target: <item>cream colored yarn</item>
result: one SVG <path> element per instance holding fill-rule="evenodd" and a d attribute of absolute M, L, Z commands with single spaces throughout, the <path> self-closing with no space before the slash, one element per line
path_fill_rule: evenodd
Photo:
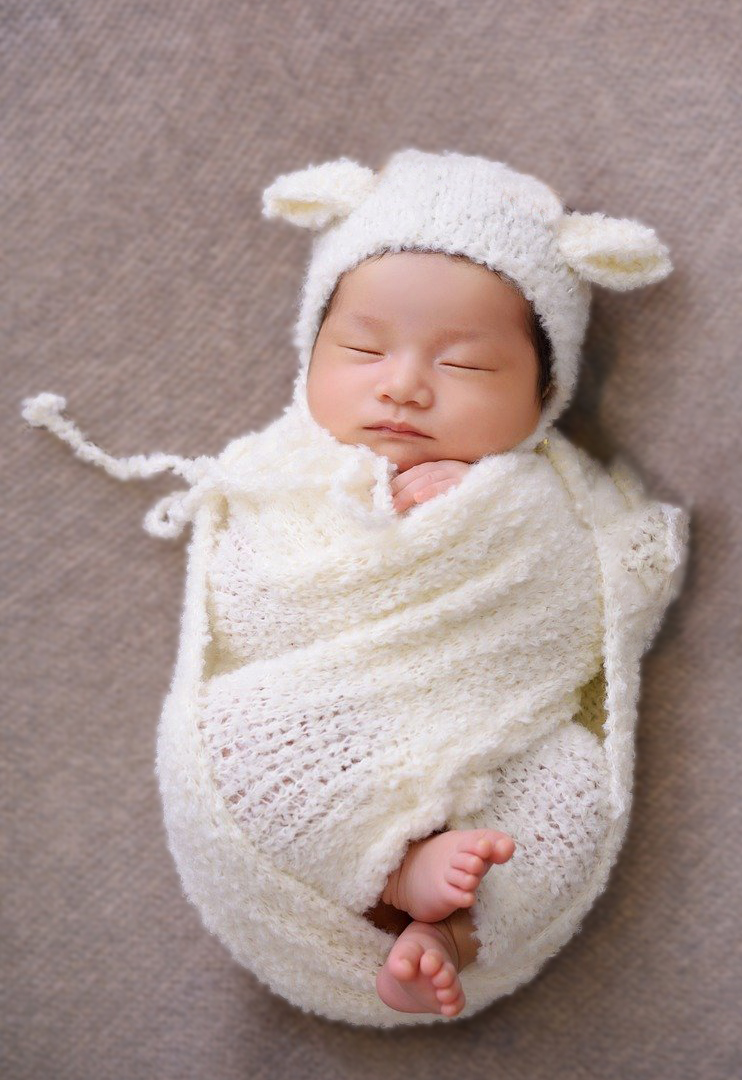
<path fill-rule="evenodd" d="M 386 1027 L 436 1022 L 441 1016 L 391 1011 L 375 994 L 375 976 L 394 940 L 363 917 L 410 841 L 442 828 L 502 827 L 518 840 L 516 856 L 485 875 L 472 911 L 481 945 L 478 960 L 462 972 L 467 1017 L 528 980 L 574 933 L 604 886 L 624 835 L 630 808 L 639 663 L 683 577 L 688 512 L 646 498 L 636 478 L 618 461 L 609 475 L 555 430 L 545 446 L 482 458 L 457 487 L 399 517 L 390 503 L 391 464 L 365 447 L 342 444 L 292 406 L 264 431 L 233 440 L 217 458 L 184 459 L 169 455 L 114 460 L 60 416 L 65 399 L 41 394 L 25 403 L 25 419 L 55 431 L 85 456 L 122 478 L 170 469 L 187 477 L 192 487 L 159 501 L 144 521 L 152 535 L 173 536 L 193 520 L 178 660 L 158 731 L 157 769 L 169 842 L 186 894 L 238 962 L 296 1006 L 345 1022 Z M 586 689 L 604 685 L 600 737 L 578 722 L 589 707 Z"/>

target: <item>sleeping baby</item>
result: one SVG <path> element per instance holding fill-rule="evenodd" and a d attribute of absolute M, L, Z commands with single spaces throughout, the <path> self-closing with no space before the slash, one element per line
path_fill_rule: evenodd
<path fill-rule="evenodd" d="M 375 255 L 340 278 L 325 311 L 308 369 L 307 400 L 313 418 L 343 443 L 362 443 L 385 456 L 399 469 L 391 484 L 395 510 L 402 513 L 456 485 L 474 460 L 512 449 L 534 431 L 550 388 L 550 370 L 543 332 L 539 335 L 533 309 L 520 291 L 502 275 L 459 255 L 405 251 Z M 379 903 L 370 914 L 376 925 L 395 931 L 399 926 L 399 910 L 409 917 L 376 980 L 379 995 L 390 1007 L 407 1011 L 436 1011 L 450 1016 L 462 1011 L 465 999 L 457 972 L 477 957 L 477 943 L 469 908 L 475 903 L 477 886 L 492 862 L 504 863 L 514 851 L 513 839 L 499 830 L 447 830 L 411 845 L 401 865 L 389 877 Z"/>
<path fill-rule="evenodd" d="M 159 501 L 144 521 L 153 535 L 174 536 L 193 521 L 179 653 L 158 729 L 157 771 L 169 844 L 185 891 L 207 926 L 264 984 L 300 1008 L 348 1023 L 389 1027 L 471 1015 L 526 982 L 572 937 L 605 885 L 623 840 L 631 804 L 633 745 L 641 659 L 682 583 L 688 536 L 688 512 L 650 499 L 624 461 L 605 469 L 552 426 L 574 393 L 593 282 L 623 290 L 659 281 L 671 270 L 667 250 L 643 224 L 570 211 L 548 185 L 485 158 L 404 150 L 377 173 L 344 159 L 279 177 L 264 194 L 264 213 L 317 231 L 295 335 L 301 361 L 291 404 L 266 429 L 234 439 L 216 458 L 110 457 L 60 415 L 65 399 L 45 393 L 23 403 L 27 422 L 48 427 L 120 479 L 172 469 L 191 485 Z"/>

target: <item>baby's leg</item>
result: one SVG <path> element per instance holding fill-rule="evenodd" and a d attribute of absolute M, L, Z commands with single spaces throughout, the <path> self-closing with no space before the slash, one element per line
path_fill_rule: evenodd
<path fill-rule="evenodd" d="M 364 912 L 364 916 L 378 928 L 386 932 L 398 935 L 413 921 L 411 916 L 406 912 L 386 903 L 380 899 L 374 907 Z"/>
<path fill-rule="evenodd" d="M 470 907 L 476 902 L 476 890 L 493 863 L 501 864 L 510 859 L 515 849 L 513 839 L 505 833 L 491 829 L 448 830 L 434 834 L 410 845 L 400 866 L 390 874 L 380 899 L 384 903 L 409 913 L 417 921 L 434 923 L 445 918 L 457 909 Z"/>

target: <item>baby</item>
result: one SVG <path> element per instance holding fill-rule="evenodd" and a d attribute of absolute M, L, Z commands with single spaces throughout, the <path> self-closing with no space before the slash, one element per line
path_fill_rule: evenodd
<path fill-rule="evenodd" d="M 341 276 L 329 300 L 312 354 L 307 378 L 307 401 L 313 418 L 342 443 L 364 443 L 399 467 L 391 483 L 395 509 L 401 513 L 460 482 L 471 461 L 513 448 L 534 431 L 550 387 L 549 347 L 532 306 L 508 278 L 461 256 L 407 251 L 378 254 Z M 468 909 L 475 901 L 476 888 L 492 863 L 504 863 L 514 852 L 513 838 L 495 830 L 448 830 L 411 845 L 400 867 L 391 874 L 378 905 L 367 914 L 378 927 L 394 932 L 406 923 L 376 980 L 379 997 L 393 1009 L 457 1015 L 466 1001 L 457 973 L 477 957 L 477 943 Z"/>
<path fill-rule="evenodd" d="M 24 402 L 23 416 L 73 444 L 77 453 L 122 479 L 174 469 L 192 486 L 161 499 L 144 520 L 148 532 L 170 538 L 193 520 L 178 658 L 158 729 L 157 772 L 168 839 L 186 894 L 237 961 L 294 1005 L 346 1023 L 392 1027 L 471 1015 L 526 982 L 569 940 L 604 887 L 625 835 L 630 810 L 640 662 L 683 578 L 689 519 L 684 509 L 650 500 L 624 462 L 604 468 L 552 426 L 575 391 L 592 283 L 625 290 L 661 280 L 671 269 L 667 251 L 650 229 L 636 222 L 574 212 L 543 182 L 485 158 L 401 150 L 377 173 L 345 158 L 281 176 L 264 193 L 264 213 L 317 231 L 295 332 L 300 361 L 292 403 L 264 430 L 233 439 L 216 458 L 111 457 L 60 415 L 65 399 L 46 393 Z"/>

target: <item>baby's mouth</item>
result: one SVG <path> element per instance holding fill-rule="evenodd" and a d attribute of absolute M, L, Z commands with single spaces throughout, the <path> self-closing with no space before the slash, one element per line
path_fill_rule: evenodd
<path fill-rule="evenodd" d="M 430 436 L 411 428 L 395 428 L 384 425 L 374 425 L 367 428 L 367 430 L 373 430 L 392 437 L 406 437 L 429 438 Z"/>

